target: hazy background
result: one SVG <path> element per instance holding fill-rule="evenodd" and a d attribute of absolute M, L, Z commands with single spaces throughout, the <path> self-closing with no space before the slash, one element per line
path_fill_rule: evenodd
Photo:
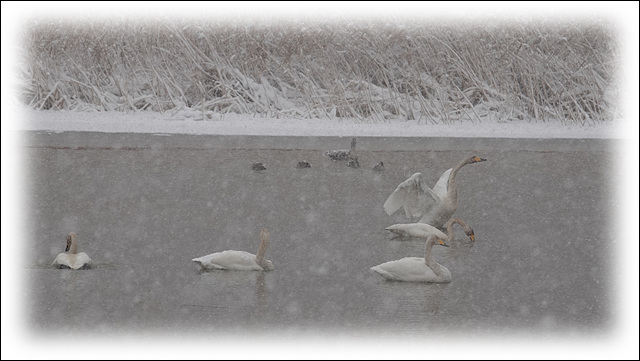
<path fill-rule="evenodd" d="M 376 5 L 372 4 L 348 3 L 315 5 L 279 4 L 190 4 L 186 3 L 152 4 L 61 4 L 27 3 L 15 4 L 2 2 L 2 325 L 2 358 L 41 357 L 103 357 L 107 352 L 118 357 L 206 357 L 210 358 L 243 357 L 317 357 L 323 353 L 352 357 L 421 358 L 434 356 L 447 357 L 465 355 L 469 357 L 530 357 L 535 354 L 569 358 L 638 358 L 638 252 L 637 237 L 634 232 L 638 223 L 638 107 L 638 3 L 556 3 L 513 5 L 501 3 L 459 4 L 421 4 L 418 8 L 402 3 Z M 629 132 L 622 136 L 628 141 L 621 151 L 619 161 L 629 165 L 629 171 L 619 176 L 620 196 L 628 205 L 618 214 L 631 225 L 630 232 L 623 227 L 619 235 L 612 235 L 620 252 L 621 272 L 615 281 L 621 291 L 617 298 L 625 316 L 616 332 L 603 341 L 568 339 L 561 340 L 537 339 L 484 339 L 464 340 L 465 350 L 460 350 L 460 336 L 428 341 L 428 350 L 424 346 L 425 340 L 391 340 L 357 339 L 335 335 L 327 341 L 326 337 L 284 340 L 272 340 L 267 337 L 248 340 L 233 338 L 210 344 L 211 340 L 163 336 L 151 333 L 110 340 L 87 339 L 79 341 L 61 338 L 43 339 L 25 332 L 20 322 L 21 307 L 12 296 L 20 292 L 21 282 L 18 257 L 13 257 L 20 252 L 20 229 L 14 226 L 20 223 L 20 159 L 12 121 L 17 121 L 17 97 L 12 94 L 13 44 L 17 26 L 28 17 L 55 14 L 64 18 L 95 14 L 141 18 L 162 16 L 167 14 L 188 17 L 188 13 L 215 16 L 241 14 L 243 21 L 255 15 L 330 18 L 337 15 L 359 18 L 391 14 L 395 11 L 399 15 L 421 13 L 428 19 L 452 21 L 461 17 L 482 19 L 501 18 L 511 16 L 527 19 L 551 17 L 603 17 L 615 20 L 624 36 L 622 90 L 625 100 L 624 116 L 629 123 Z M 246 351 L 246 342 L 258 353 L 233 353 L 236 348 Z M 77 354 L 57 352 L 70 347 L 77 348 Z"/>

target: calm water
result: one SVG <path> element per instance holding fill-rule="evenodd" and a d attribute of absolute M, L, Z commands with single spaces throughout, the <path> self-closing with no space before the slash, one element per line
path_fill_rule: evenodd
<path fill-rule="evenodd" d="M 64 133 L 29 136 L 24 152 L 29 215 L 27 279 L 24 295 L 30 328 L 46 333 L 64 329 L 94 333 L 115 333 L 136 330 L 171 332 L 315 331 L 320 330 L 424 333 L 450 331 L 469 333 L 532 330 L 536 332 L 597 331 L 611 326 L 613 314 L 610 278 L 614 251 L 609 245 L 614 191 L 609 175 L 614 170 L 612 145 L 598 141 L 541 143 L 518 150 L 518 141 L 510 140 L 411 140 L 404 151 L 402 140 L 359 138 L 361 169 L 352 169 L 323 155 L 322 150 L 348 148 L 350 138 L 327 138 L 324 149 L 317 138 L 282 139 L 280 146 L 260 144 L 254 138 L 138 135 L 138 140 L 115 134 Z M 401 257 L 424 255 L 424 241 L 393 241 L 384 226 L 408 222 L 400 212 L 390 217 L 381 208 L 387 196 L 409 175 L 420 170 L 433 185 L 443 171 L 473 153 L 489 161 L 465 166 L 458 174 L 459 204 L 457 214 L 474 228 L 477 242 L 471 243 L 458 228 L 450 248 L 434 247 L 435 258 L 452 272 L 453 280 L 450 284 L 420 284 L 388 282 L 368 268 Z M 191 258 L 229 249 L 256 252 L 262 227 L 270 229 L 271 241 L 266 257 L 276 265 L 273 272 L 199 272 Z M 87 271 L 56 270 L 48 267 L 57 254 L 64 250 L 66 233 L 76 231 L 81 251 L 89 253 L 97 267 Z M 251 171 L 252 162 L 265 162 L 267 171 Z M 295 169 L 299 160 L 310 161 L 311 169 Z M 371 170 L 381 160 L 386 166 L 384 173 Z"/>

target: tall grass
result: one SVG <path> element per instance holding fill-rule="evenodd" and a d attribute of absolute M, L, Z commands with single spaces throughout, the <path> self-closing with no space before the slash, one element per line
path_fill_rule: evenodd
<path fill-rule="evenodd" d="M 403 119 L 432 123 L 450 123 L 462 120 L 480 122 L 485 119 L 540 121 L 558 121 L 569 124 L 589 124 L 611 120 L 615 112 L 615 77 L 618 52 L 613 32 L 607 24 L 582 23 L 560 24 L 441 24 L 409 23 L 402 25 L 371 21 L 298 24 L 292 22 L 268 25 L 200 22 L 66 22 L 40 20 L 27 25 L 24 40 L 24 100 L 31 108 L 112 111 L 152 110 L 163 112 L 188 108 L 200 110 L 205 114 L 234 112 L 273 117 L 328 118 L 353 118 L 369 122 Z"/>

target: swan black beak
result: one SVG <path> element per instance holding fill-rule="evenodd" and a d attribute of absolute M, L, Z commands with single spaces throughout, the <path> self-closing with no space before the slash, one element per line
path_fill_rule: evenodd
<path fill-rule="evenodd" d="M 442 246 L 447 247 L 449 247 L 449 245 L 445 243 L 445 241 L 441 239 L 438 239 L 438 243 Z"/>
<path fill-rule="evenodd" d="M 474 157 L 474 161 L 477 162 L 482 162 L 487 160 L 488 159 L 477 157 L 478 156 Z"/>

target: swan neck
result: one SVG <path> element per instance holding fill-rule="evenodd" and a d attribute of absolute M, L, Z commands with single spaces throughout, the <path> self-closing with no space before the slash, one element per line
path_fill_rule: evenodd
<path fill-rule="evenodd" d="M 432 252 L 432 247 L 435 243 L 435 237 L 431 237 L 426 241 L 425 254 L 425 264 L 431 268 L 433 269 L 433 265 L 438 263 L 433 259 Z"/>
<path fill-rule="evenodd" d="M 262 267 L 265 262 L 265 256 L 267 247 L 269 243 L 269 239 L 262 239 L 258 250 L 256 256 L 256 263 Z"/>
<path fill-rule="evenodd" d="M 436 262 L 432 255 L 432 247 L 435 243 L 437 238 L 434 235 L 427 240 L 425 252 L 425 263 L 437 276 L 442 277 L 446 277 L 446 270 L 443 266 Z"/>
<path fill-rule="evenodd" d="M 453 225 L 456 223 L 460 225 L 463 229 L 466 225 L 461 219 L 457 218 L 452 218 L 454 219 L 449 220 L 446 225 L 446 230 L 448 238 L 448 240 L 453 241 L 454 239 L 454 234 Z"/>
<path fill-rule="evenodd" d="M 72 254 L 78 254 L 78 249 L 77 240 L 75 236 L 72 236 L 71 239 L 71 244 L 69 249 L 69 253 Z"/>
<path fill-rule="evenodd" d="M 453 203 L 455 204 L 457 200 L 457 191 L 455 179 L 458 171 L 465 165 L 467 164 L 467 163 L 466 159 L 456 165 L 452 170 L 449 177 L 448 182 L 448 196 Z"/>

